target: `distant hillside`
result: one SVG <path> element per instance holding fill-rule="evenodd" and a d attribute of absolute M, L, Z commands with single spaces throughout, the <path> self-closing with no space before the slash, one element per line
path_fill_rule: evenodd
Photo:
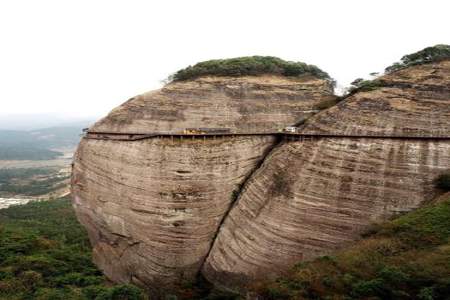
<path fill-rule="evenodd" d="M 2 115 L 0 111 L 0 130 L 10 130 L 27 131 L 39 129 L 43 128 L 60 127 L 86 127 L 94 122 L 92 121 L 99 118 L 97 116 L 93 117 L 69 117 L 57 114 L 33 114 L 29 115 L 25 114 L 12 114 Z"/>
<path fill-rule="evenodd" d="M 31 146 L 27 147 L 19 146 L 6 146 L 0 145 L 0 160 L 49 160 L 54 159 L 62 155 L 63 153 L 46 149 L 39 148 Z"/>
<path fill-rule="evenodd" d="M 0 130 L 0 160 L 44 160 L 53 159 L 63 154 L 62 153 L 51 149 L 62 148 L 75 147 L 80 139 L 80 135 L 82 131 L 82 126 L 76 127 L 53 127 L 30 131 L 4 130 Z"/>

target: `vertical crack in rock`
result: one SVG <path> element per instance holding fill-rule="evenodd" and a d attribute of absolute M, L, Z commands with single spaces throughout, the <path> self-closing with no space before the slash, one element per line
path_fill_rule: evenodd
<path fill-rule="evenodd" d="M 301 133 L 309 135 L 336 135 L 303 142 L 294 141 L 281 144 L 268 158 L 260 170 L 252 176 L 224 223 L 202 270 L 203 276 L 217 287 L 226 290 L 243 291 L 248 283 L 274 278 L 291 269 L 294 264 L 328 254 L 352 242 L 373 223 L 416 208 L 436 196 L 435 178 L 450 167 L 450 92 L 447 87 L 450 81 L 450 60 L 438 63 L 412 67 L 381 77 L 390 87 L 381 86 L 371 90 L 357 92 L 338 104 L 310 118 L 300 128 Z M 397 82 L 406 82 L 412 86 L 399 86 Z"/>
<path fill-rule="evenodd" d="M 336 100 L 329 81 L 311 76 L 296 78 L 268 75 L 260 76 L 222 77 L 209 76 L 186 81 L 170 83 L 159 90 L 136 96 L 116 109 L 89 129 L 90 134 L 122 135 L 128 137 L 122 140 L 117 140 L 108 136 L 104 139 L 85 139 L 81 141 L 75 156 L 72 180 L 73 203 L 80 221 L 87 229 L 94 251 L 94 261 L 109 279 L 116 282 L 127 282 L 131 281 L 129 270 L 133 270 L 131 278 L 139 278 L 139 285 L 152 287 L 156 289 L 168 289 L 182 281 L 192 281 L 199 274 L 218 236 L 219 228 L 227 218 L 237 198 L 271 151 L 279 142 L 273 132 L 307 119 Z M 183 137 L 186 132 L 206 129 L 210 132 L 230 132 L 238 135 L 227 138 L 221 135 L 208 137 Z M 138 134 L 149 135 L 162 132 L 173 133 L 171 138 L 154 137 L 140 140 L 127 140 L 129 135 Z M 141 241 L 136 245 L 123 252 L 129 241 Z"/>
<path fill-rule="evenodd" d="M 230 204 L 228 209 L 223 216 L 211 241 L 209 249 L 207 252 L 199 270 L 198 274 L 201 274 L 203 268 L 205 263 L 209 256 L 219 234 L 221 229 L 229 214 L 237 204 L 241 194 L 245 189 L 247 185 L 253 177 L 256 172 L 262 167 L 266 160 L 275 149 L 282 144 L 283 138 L 276 135 L 277 140 L 275 140 L 272 146 L 268 148 L 260 161 L 250 173 L 246 177 L 240 185 L 238 189 L 233 191 L 232 197 L 233 199 Z"/>

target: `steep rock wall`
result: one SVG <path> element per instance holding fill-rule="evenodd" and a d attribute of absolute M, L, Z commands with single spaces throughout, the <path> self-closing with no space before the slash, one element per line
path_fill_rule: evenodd
<path fill-rule="evenodd" d="M 161 89 L 137 96 L 115 109 L 105 118 L 96 123 L 91 130 L 100 132 L 135 133 L 163 132 L 180 133 L 186 128 L 228 128 L 234 133 L 271 133 L 276 132 L 286 126 L 295 124 L 305 120 L 327 106 L 334 104 L 336 98 L 332 92 L 332 87 L 328 81 L 309 77 L 297 79 L 275 76 L 266 75 L 262 76 L 226 77 L 204 77 L 191 81 L 170 83 Z"/>
<path fill-rule="evenodd" d="M 277 275 L 289 269 L 294 263 L 328 253 L 358 238 L 359 234 L 371 223 L 414 208 L 436 195 L 433 180 L 441 173 L 450 169 L 450 139 L 442 139 L 450 136 L 450 62 L 443 61 L 408 68 L 380 77 L 381 85 L 372 90 L 358 92 L 331 108 L 319 113 L 306 121 L 301 130 L 304 134 L 319 135 L 310 141 L 288 141 L 278 146 L 249 181 L 220 229 L 216 240 L 202 270 L 207 279 L 224 288 L 238 289 L 250 280 L 261 279 Z M 320 135 L 332 135 L 327 138 Z"/>
<path fill-rule="evenodd" d="M 118 282 L 132 282 L 151 288 L 167 288 L 183 280 L 192 280 L 199 271 L 210 249 L 222 219 L 227 213 L 240 187 L 258 166 L 267 153 L 278 142 L 274 135 L 258 136 L 242 136 L 238 137 L 178 138 L 154 138 L 136 141 L 123 141 L 83 139 L 76 153 L 73 170 L 72 183 L 73 203 L 79 219 L 87 229 L 94 249 L 94 261 L 111 280 Z M 91 128 L 89 132 L 129 133 L 180 132 L 186 127 L 230 128 L 233 133 L 249 133 L 272 132 L 301 121 L 335 99 L 329 82 L 313 78 L 291 79 L 274 76 L 258 76 L 235 78 L 200 78 L 193 81 L 171 83 L 160 90 L 135 97 L 113 111 Z"/>
<path fill-rule="evenodd" d="M 221 228 L 203 270 L 207 279 L 222 287 L 233 288 L 244 285 L 250 281 L 278 275 L 300 261 L 326 254 L 358 238 L 359 234 L 370 224 L 398 213 L 411 210 L 435 196 L 433 180 L 442 172 L 450 167 L 450 141 L 431 141 L 376 139 L 322 138 L 312 141 L 290 141 L 278 146 L 249 181 Z"/>
<path fill-rule="evenodd" d="M 198 271 L 209 249 L 219 223 L 231 204 L 233 193 L 275 142 L 273 135 L 264 137 L 242 137 L 233 139 L 201 140 L 176 140 L 172 143 L 169 139 L 153 139 L 131 142 L 88 140 L 82 141 L 77 152 L 73 178 L 74 204 L 82 223 L 88 228 L 94 249 L 94 260 L 110 279 L 121 282 L 128 282 L 134 277 L 144 282 L 172 282 L 185 278 L 192 278 Z"/>
<path fill-rule="evenodd" d="M 438 63 L 432 63 L 403 69 L 381 77 L 378 81 L 380 86 L 370 91 L 359 92 L 341 102 L 337 105 L 318 114 L 306 122 L 302 129 L 303 133 L 313 134 L 362 135 L 421 137 L 450 137 L 450 61 L 443 61 Z"/>

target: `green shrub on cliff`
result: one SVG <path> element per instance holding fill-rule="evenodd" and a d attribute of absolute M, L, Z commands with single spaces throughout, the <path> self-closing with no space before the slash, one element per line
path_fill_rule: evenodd
<path fill-rule="evenodd" d="M 201 62 L 178 71 L 168 78 L 171 81 L 179 81 L 197 78 L 201 76 L 242 76 L 249 75 L 254 76 L 264 74 L 273 74 L 296 77 L 308 74 L 323 79 L 331 79 L 329 75 L 314 65 L 309 65 L 302 62 L 297 62 L 285 61 L 277 57 L 265 56 L 251 56 L 247 57 L 242 57 L 227 59 L 220 59 Z"/>
<path fill-rule="evenodd" d="M 402 57 L 400 62 L 397 62 L 385 69 L 386 72 L 390 72 L 398 70 L 406 67 L 444 60 L 445 59 L 450 59 L 450 45 L 439 44 L 431 47 L 428 47 L 422 50 L 415 53 L 409 54 Z"/>
<path fill-rule="evenodd" d="M 106 279 L 91 261 L 92 250 L 86 232 L 78 222 L 69 200 L 65 198 L 52 201 L 36 202 L 0 210 L 0 300 L 139 300 L 144 300 L 149 298 L 142 289 L 132 285 L 114 285 Z M 207 283 L 203 278 L 199 277 L 197 281 L 191 284 L 183 283 L 178 290 L 172 290 L 173 298 L 178 300 L 197 299 L 213 300 L 217 299 L 235 299 L 234 295 L 214 290 L 211 284 Z M 165 299 L 171 298 L 166 295 Z"/>
<path fill-rule="evenodd" d="M 129 285 L 120 285 L 112 286 L 95 266 L 91 263 L 91 248 L 85 231 L 78 222 L 68 199 L 59 199 L 52 201 L 31 203 L 0 210 L 0 300 L 24 300 L 28 299 L 51 300 L 120 300 L 137 300 L 146 299 L 143 291 L 136 287 Z"/>
<path fill-rule="evenodd" d="M 357 92 L 363 92 L 372 91 L 385 86 L 385 84 L 382 80 L 378 79 L 369 80 L 365 80 L 361 78 L 358 78 L 351 83 L 351 86 L 348 92 L 347 96 L 354 94 Z"/>
<path fill-rule="evenodd" d="M 255 294 L 259 295 L 259 299 L 429 299 L 440 300 L 449 299 L 450 291 L 450 199 L 442 202 L 430 205 L 413 212 L 404 215 L 390 222 L 380 225 L 363 239 L 352 246 L 339 252 L 334 257 L 326 256 L 307 263 L 300 263 L 292 269 L 291 273 L 276 280 L 256 284 L 252 289 Z"/>

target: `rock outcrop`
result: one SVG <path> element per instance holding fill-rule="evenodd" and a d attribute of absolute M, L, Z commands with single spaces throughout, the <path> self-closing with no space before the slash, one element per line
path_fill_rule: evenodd
<path fill-rule="evenodd" d="M 229 128 L 231 132 L 238 134 L 247 133 L 272 133 L 277 132 L 285 126 L 300 123 L 319 111 L 335 103 L 337 98 L 332 94 L 333 89 L 329 81 L 308 76 L 298 79 L 288 77 L 264 75 L 263 76 L 223 77 L 204 77 L 190 81 L 172 82 L 161 89 L 137 96 L 115 109 L 105 118 L 99 121 L 91 130 L 98 132 L 135 133 L 181 133 L 186 128 Z"/>
<path fill-rule="evenodd" d="M 264 75 L 240 77 L 203 77 L 195 80 L 171 83 L 161 89 L 132 98 L 90 128 L 90 132 L 117 133 L 180 133 L 186 128 L 228 128 L 234 133 L 240 133 L 245 135 L 200 139 L 183 138 L 155 138 L 133 141 L 82 139 L 74 159 L 72 182 L 73 203 L 80 221 L 87 228 L 94 252 L 94 261 L 111 280 L 118 282 L 133 282 L 143 286 L 155 288 L 169 286 L 182 280 L 192 280 L 200 270 L 215 238 L 218 228 L 243 184 L 277 142 L 277 137 L 270 135 L 248 135 L 244 134 L 276 132 L 286 126 L 301 122 L 335 100 L 329 81 L 308 76 L 297 78 Z"/>
<path fill-rule="evenodd" d="M 302 129 L 302 133 L 317 134 L 327 134 L 349 136 L 429 137 L 450 137 L 450 59 L 439 62 L 425 64 L 399 70 L 381 77 L 374 82 L 372 90 L 358 92 L 340 103 L 308 120 Z"/>
<path fill-rule="evenodd" d="M 263 164 L 247 183 L 220 229 L 216 240 L 202 270 L 207 279 L 219 286 L 230 289 L 239 288 L 249 281 L 278 275 L 292 267 L 294 263 L 326 254 L 358 238 L 370 223 L 385 219 L 395 214 L 413 209 L 436 195 L 433 180 L 450 166 L 450 61 L 442 61 L 403 69 L 379 78 L 379 86 L 368 91 L 359 91 L 332 107 L 307 120 L 301 131 L 306 134 L 319 135 L 311 140 L 295 141 L 285 141 L 272 151 Z"/>
<path fill-rule="evenodd" d="M 88 130 L 96 137 L 111 134 L 131 135 L 159 133 L 159 137 L 131 141 L 121 140 L 84 138 L 80 144 L 74 160 L 72 183 L 73 203 L 80 221 L 87 228 L 94 251 L 94 262 L 115 282 L 132 282 L 149 288 L 168 287 L 183 280 L 192 280 L 200 272 L 211 282 L 222 288 L 238 290 L 250 281 L 280 275 L 295 263 L 329 253 L 356 239 L 372 223 L 415 208 L 435 196 L 437 192 L 433 182 L 438 175 L 450 168 L 450 61 L 446 58 L 432 63 L 427 55 L 426 64 L 397 64 L 393 71 L 350 95 L 333 107 L 319 111 L 337 102 L 328 78 L 309 75 L 294 77 L 270 75 L 231 77 L 221 76 L 204 76 L 190 80 L 173 82 L 158 90 L 134 97 L 113 111 Z M 194 137 L 178 136 L 187 128 L 220 128 L 229 130 L 230 135 Z M 283 127 L 300 124 L 301 138 L 290 135 L 283 138 L 276 135 Z M 188 75 L 204 70 L 195 66 L 184 70 Z M 283 62 L 287 72 L 292 65 Z M 246 69 L 233 65 L 238 72 Z M 259 69 L 259 59 L 252 67 Z M 221 61 L 213 64 L 223 68 Z M 306 66 L 298 65 L 299 71 Z"/>

